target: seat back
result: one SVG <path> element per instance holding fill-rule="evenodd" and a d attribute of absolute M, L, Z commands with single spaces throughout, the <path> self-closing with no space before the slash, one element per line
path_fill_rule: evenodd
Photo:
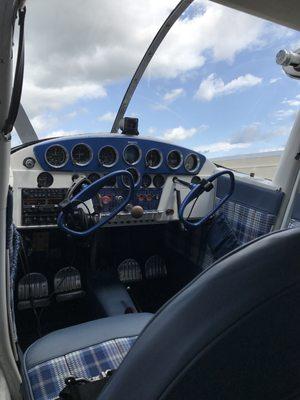
<path fill-rule="evenodd" d="M 165 305 L 156 315 L 143 332 L 98 400 L 151 400 L 164 399 L 169 400 L 190 399 L 213 400 L 221 399 L 270 400 L 299 398 L 300 390 L 300 229 L 295 229 L 273 233 L 244 246 L 222 259 L 204 272 Z"/>

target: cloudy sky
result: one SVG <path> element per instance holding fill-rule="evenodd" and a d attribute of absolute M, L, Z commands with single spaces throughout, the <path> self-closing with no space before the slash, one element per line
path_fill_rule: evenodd
<path fill-rule="evenodd" d="M 152 61 L 131 103 L 127 115 L 139 117 L 141 134 L 168 140 L 193 148 L 211 157 L 276 150 L 283 148 L 300 103 L 300 83 L 286 77 L 275 63 L 276 52 L 282 48 L 296 48 L 300 41 L 299 33 L 204 0 L 196 1 L 174 26 Z M 124 92 L 135 69 L 159 27 L 170 12 L 177 5 L 177 0 L 63 0 L 27 0 L 26 53 L 25 81 L 22 102 L 37 132 L 40 137 L 77 133 L 109 131 Z"/>

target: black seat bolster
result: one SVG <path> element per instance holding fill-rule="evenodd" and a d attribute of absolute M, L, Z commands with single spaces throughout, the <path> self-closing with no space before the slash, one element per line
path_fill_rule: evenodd
<path fill-rule="evenodd" d="M 283 293 L 290 294 L 290 290 L 300 287 L 300 229 L 292 229 L 269 234 L 246 245 L 230 253 L 204 272 L 166 304 L 155 316 L 140 336 L 120 367 L 98 398 L 102 400 L 149 400 L 165 398 L 167 388 L 177 379 L 185 368 L 200 354 L 211 353 L 217 340 L 225 332 L 229 332 L 233 327 L 239 327 L 245 316 L 253 313 L 264 304 L 272 306 L 273 300 Z M 264 398 L 267 388 L 264 381 L 264 373 L 268 372 L 262 368 L 260 375 L 260 384 L 255 388 L 261 394 L 255 398 L 249 395 L 235 396 L 229 391 L 230 396 L 225 397 L 193 396 L 186 396 L 185 399 L 201 398 L 205 399 L 218 398 L 251 399 L 282 399 L 279 394 L 268 392 Z M 225 365 L 227 376 L 234 366 L 229 356 Z M 237 347 L 246 343 L 245 336 L 241 335 L 236 339 Z M 253 329 L 260 330 L 259 320 L 254 318 Z M 275 340 L 278 333 L 274 323 L 274 330 L 269 329 Z M 250 381 L 254 373 L 250 367 L 246 372 Z M 245 364 L 245 358 L 241 357 L 235 368 Z M 259 354 L 251 351 L 248 357 L 258 359 Z M 296 323 L 298 333 L 300 334 L 300 315 Z M 297 371 L 294 375 L 300 376 L 300 366 L 298 357 Z M 278 307 L 278 312 L 286 313 L 287 309 Z M 269 363 L 271 363 L 273 353 L 269 351 Z M 295 365 L 294 359 L 289 359 L 290 365 Z M 197 376 L 197 383 L 201 382 L 201 376 Z M 283 390 L 286 380 L 281 380 Z M 290 335 L 291 343 L 296 335 Z M 300 302 L 298 295 L 297 304 L 299 310 Z M 213 388 L 206 382 L 212 392 Z M 285 373 L 292 371 L 286 368 Z M 212 385 L 217 383 L 211 379 Z M 214 373 L 213 367 L 211 373 L 212 377 Z"/>

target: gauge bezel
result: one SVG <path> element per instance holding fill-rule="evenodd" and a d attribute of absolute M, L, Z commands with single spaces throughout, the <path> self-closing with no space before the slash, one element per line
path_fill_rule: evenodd
<path fill-rule="evenodd" d="M 52 174 L 51 173 L 47 171 L 44 171 L 39 173 L 36 179 L 37 183 L 37 187 L 40 188 L 48 188 L 52 186 L 54 182 L 54 178 Z M 46 186 L 42 185 L 44 186 L 39 185 L 39 180 L 41 177 L 41 175 L 47 175 L 47 177 L 50 177 L 51 181 L 52 182 L 48 185 Z"/>
<path fill-rule="evenodd" d="M 129 144 L 131 143 L 127 144 L 123 150 L 123 159 L 126 164 L 130 166 L 133 166 L 137 164 L 141 161 L 142 155 L 142 151 L 140 147 L 136 144 Z M 128 147 L 130 147 L 133 146 L 137 148 L 139 153 L 139 157 L 138 160 L 133 163 L 132 164 L 127 162 L 125 158 L 125 153 Z"/>
<path fill-rule="evenodd" d="M 198 154 L 192 152 L 188 154 L 187 154 L 184 160 L 184 166 L 185 170 L 189 173 L 193 173 L 197 171 L 199 169 L 200 165 L 200 158 Z M 195 168 L 191 170 L 187 169 L 185 165 L 186 161 L 189 156 L 191 156 L 191 155 L 196 157 L 197 160 L 197 164 Z"/>
<path fill-rule="evenodd" d="M 158 168 L 162 165 L 163 161 L 163 155 L 161 151 L 162 150 L 160 150 L 156 148 L 152 148 L 148 150 L 145 156 L 145 161 L 146 167 L 151 169 L 154 170 Z M 158 152 L 160 157 L 160 161 L 158 165 L 153 167 L 149 165 L 148 166 L 147 159 L 148 154 L 152 151 L 156 151 Z"/>
<path fill-rule="evenodd" d="M 158 174 L 154 175 L 154 176 L 152 180 L 153 186 L 158 189 L 159 189 L 163 188 L 166 182 L 166 179 L 164 175 L 162 174 Z M 155 183 L 155 178 L 159 176 L 162 176 L 164 180 L 164 182 L 162 186 L 156 186 Z"/>
<path fill-rule="evenodd" d="M 174 149 L 170 151 L 169 151 L 166 158 L 166 162 L 168 166 L 171 170 L 176 170 L 180 168 L 182 166 L 184 159 L 182 152 L 178 150 Z M 172 153 L 175 152 L 179 154 L 180 156 L 180 161 L 179 165 L 175 167 L 171 167 L 169 163 L 168 158 L 171 153 Z"/>
<path fill-rule="evenodd" d="M 68 151 L 65 146 L 64 146 L 60 144 L 52 144 L 54 145 L 50 145 L 45 151 L 44 156 L 45 161 L 50 167 L 55 169 L 59 169 L 65 166 L 69 160 L 70 158 L 69 152 Z M 64 163 L 58 166 L 54 165 L 51 164 L 47 159 L 47 154 L 50 149 L 54 147 L 59 147 L 63 149 L 66 155 L 66 159 Z"/>
<path fill-rule="evenodd" d="M 89 165 L 93 159 L 93 151 L 91 147 L 88 144 L 84 143 L 80 143 L 82 142 L 78 143 L 77 143 L 72 147 L 71 152 L 71 158 L 73 165 L 77 166 L 82 167 Z M 90 156 L 88 161 L 84 163 L 79 163 L 74 160 L 73 153 L 74 149 L 78 146 L 81 146 L 79 145 L 84 146 L 89 150 Z"/>
<path fill-rule="evenodd" d="M 119 153 L 117 149 L 114 146 L 110 145 L 105 145 L 100 148 L 98 152 L 98 161 L 100 165 L 106 168 L 110 168 L 116 165 L 119 160 Z M 109 165 L 105 164 L 102 164 L 100 160 L 100 152 L 104 149 L 109 147 L 112 148 L 114 150 L 116 157 L 116 159 L 114 163 Z"/>
<path fill-rule="evenodd" d="M 129 169 L 133 169 L 137 172 L 138 176 L 138 181 L 135 183 L 134 184 L 135 189 L 140 183 L 141 181 L 141 175 L 139 171 L 135 168 L 128 168 L 127 171 L 130 172 Z M 122 176 L 121 179 L 123 185 L 127 188 L 131 187 L 130 186 L 124 183 L 124 176 Z"/>
<path fill-rule="evenodd" d="M 140 183 L 142 188 L 146 189 L 150 187 L 153 182 L 153 180 L 150 174 L 146 173 L 141 176 L 141 179 Z M 143 180 L 144 176 L 148 176 L 150 179 L 150 184 L 147 186 L 143 186 Z"/>

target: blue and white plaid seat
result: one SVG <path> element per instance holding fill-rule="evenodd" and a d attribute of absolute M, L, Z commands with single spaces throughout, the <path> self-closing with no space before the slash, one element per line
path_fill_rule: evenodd
<path fill-rule="evenodd" d="M 78 378 L 94 378 L 109 369 L 117 369 L 136 340 L 140 332 L 151 318 L 151 314 L 129 314 L 125 316 L 113 317 L 75 326 L 50 334 L 33 344 L 26 352 L 24 356 L 24 365 L 27 393 L 29 398 L 35 400 L 52 400 L 56 398 L 65 385 L 65 378 L 72 376 Z M 107 340 L 99 339 L 99 343 L 95 343 L 95 336 L 99 329 L 99 338 L 107 337 L 107 332 L 111 326 L 111 339 Z M 128 331 L 128 336 L 117 337 L 118 329 L 121 336 Z M 65 345 L 68 338 L 69 336 L 70 344 Z M 77 349 L 69 350 L 73 347 L 77 347 Z M 91 329 L 97 330 L 91 333 Z M 90 345 L 85 345 L 90 341 Z M 47 348 L 49 354 L 47 358 Z M 57 351 L 54 350 L 57 345 Z"/>

